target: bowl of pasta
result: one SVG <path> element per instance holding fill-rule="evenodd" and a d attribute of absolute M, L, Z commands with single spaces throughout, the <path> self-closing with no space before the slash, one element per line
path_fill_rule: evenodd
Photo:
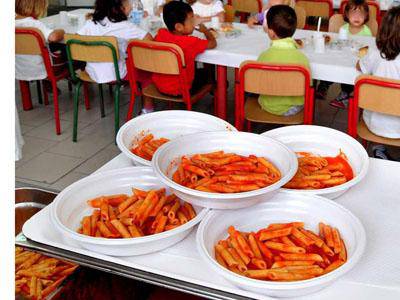
<path fill-rule="evenodd" d="M 352 269 L 361 257 L 365 249 L 366 241 L 365 231 L 360 221 L 347 209 L 331 200 L 315 195 L 296 195 L 285 192 L 279 192 L 274 198 L 243 210 L 213 210 L 202 220 L 197 231 L 196 241 L 198 252 L 207 265 L 224 278 L 243 289 L 253 292 L 275 297 L 297 297 L 315 292 L 329 285 Z"/>
<path fill-rule="evenodd" d="M 346 134 L 337 130 L 325 127 L 312 125 L 297 125 L 278 128 L 261 134 L 281 141 L 296 153 L 298 157 L 299 166 L 297 172 L 289 182 L 283 186 L 283 189 L 297 194 L 300 193 L 322 195 L 331 199 L 336 198 L 361 181 L 367 173 L 369 164 L 368 154 L 364 148 L 357 140 Z"/>
<path fill-rule="evenodd" d="M 160 111 L 142 115 L 134 118 L 123 125 L 118 132 L 116 139 L 117 144 L 122 153 L 131 160 L 134 165 L 143 166 L 151 166 L 151 160 L 153 155 L 157 148 L 170 140 L 184 135 L 198 132 L 213 131 L 237 131 L 235 127 L 223 120 L 208 114 L 191 111 L 169 110 L 167 111 Z"/>
<path fill-rule="evenodd" d="M 156 152 L 152 161 L 152 166 L 158 178 L 174 192 L 177 196 L 191 204 L 209 208 L 224 209 L 234 209 L 246 207 L 253 205 L 260 201 L 270 199 L 280 187 L 287 183 L 297 170 L 297 159 L 295 153 L 278 141 L 267 137 L 245 132 L 237 132 L 221 131 L 219 132 L 204 132 L 180 137 L 160 147 Z"/>
<path fill-rule="evenodd" d="M 74 183 L 65 189 L 57 196 L 52 204 L 51 215 L 51 220 L 55 227 L 62 235 L 66 242 L 73 245 L 78 244 L 84 248 L 98 253 L 115 256 L 125 256 L 140 255 L 155 252 L 171 246 L 185 238 L 195 226 L 207 214 L 207 209 L 194 206 L 181 200 L 159 181 L 150 167 L 130 167 L 93 174 Z"/>

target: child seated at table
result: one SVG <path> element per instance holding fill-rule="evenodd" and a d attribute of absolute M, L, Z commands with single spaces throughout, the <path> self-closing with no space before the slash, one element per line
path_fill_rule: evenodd
<path fill-rule="evenodd" d="M 213 35 L 204 25 L 200 24 L 198 30 L 204 34 L 207 39 L 201 39 L 192 35 L 194 28 L 194 16 L 192 8 L 189 4 L 178 1 L 171 1 L 164 6 L 163 13 L 163 19 L 168 29 L 160 29 L 155 37 L 155 41 L 175 44 L 181 48 L 184 54 L 186 66 L 187 79 L 186 84 L 193 92 L 209 81 L 203 68 L 195 70 L 195 59 L 197 55 L 203 52 L 207 49 L 215 48 L 217 44 L 216 40 Z M 153 81 L 159 91 L 165 94 L 177 96 L 182 94 L 178 75 L 154 74 L 152 75 Z"/>
<path fill-rule="evenodd" d="M 65 58 L 54 43 L 62 41 L 64 37 L 64 30 L 60 29 L 52 30 L 39 20 L 39 18 L 47 14 L 48 0 L 15 0 L 15 10 L 16 14 L 15 19 L 15 27 L 29 27 L 38 29 L 43 35 L 45 41 L 49 42 L 50 56 L 53 62 L 53 66 L 60 72 L 65 66 L 66 60 Z M 47 78 L 47 74 L 42 57 L 38 55 L 16 55 L 15 62 L 15 73 L 16 79 L 29 81 L 32 80 L 39 80 Z M 47 88 L 51 91 L 51 85 Z"/>
<path fill-rule="evenodd" d="M 212 17 L 219 17 L 219 22 L 224 22 L 225 18 L 225 12 L 222 1 L 218 0 L 197 0 L 192 6 L 193 12 L 196 18 L 196 23 L 199 23 L 210 22 Z"/>
<path fill-rule="evenodd" d="M 82 28 L 77 33 L 81 35 L 98 36 L 113 36 L 118 39 L 119 55 L 120 55 L 118 63 L 120 75 L 121 79 L 126 79 L 127 75 L 126 61 L 126 51 L 129 39 L 136 39 L 153 40 L 152 36 L 128 20 L 132 8 L 132 4 L 130 0 L 96 0 L 95 5 L 94 12 L 91 16 L 91 20 L 88 20 Z M 99 83 L 106 83 L 115 81 L 116 77 L 113 63 L 96 63 L 88 62 L 85 69 L 93 81 Z M 143 73 L 138 75 L 138 80 L 146 84 L 150 84 L 150 76 Z"/>
<path fill-rule="evenodd" d="M 368 54 L 358 61 L 356 68 L 364 74 L 370 74 L 391 79 L 400 80 L 400 5 L 390 9 L 384 17 L 380 26 L 376 39 L 376 43 L 377 49 L 369 49 Z M 400 117 L 364 110 L 362 116 L 366 125 L 371 132 L 379 136 L 396 139 L 400 139 Z M 386 150 L 382 145 L 373 147 L 374 156 L 378 158 L 391 159 Z"/>
<path fill-rule="evenodd" d="M 288 5 L 292 7 L 293 9 L 295 6 L 295 1 L 293 0 L 268 0 L 263 6 L 261 12 L 249 17 L 247 23 L 250 28 L 254 27 L 254 25 L 259 24 L 263 25 L 265 28 L 266 24 L 266 15 L 268 11 L 269 8 L 276 5 Z"/>
<path fill-rule="evenodd" d="M 297 23 L 297 18 L 294 9 L 286 5 L 277 5 L 271 7 L 268 11 L 266 18 L 268 27 L 266 30 L 268 35 L 271 40 L 271 44 L 270 48 L 262 53 L 261 54 L 258 59 L 259 62 L 278 63 L 303 65 L 309 69 L 309 63 L 307 58 L 302 52 L 297 49 L 296 43 L 292 37 L 296 29 Z M 304 96 L 278 96 L 260 95 L 258 101 L 263 110 L 276 115 L 290 116 L 298 113 L 304 108 Z"/>
<path fill-rule="evenodd" d="M 353 35 L 362 36 L 372 36 L 372 33 L 370 29 L 366 24 L 369 19 L 369 8 L 366 0 L 349 0 L 349 1 L 345 8 L 343 18 L 346 23 L 339 30 L 345 30 L 349 36 Z M 339 108 L 343 109 L 347 107 L 349 97 L 353 90 L 353 86 L 346 84 L 341 84 L 341 92 L 335 99 L 330 102 L 330 105 Z M 324 98 L 331 83 L 329 82 L 320 82 L 317 91 L 317 97 L 321 97 Z"/>

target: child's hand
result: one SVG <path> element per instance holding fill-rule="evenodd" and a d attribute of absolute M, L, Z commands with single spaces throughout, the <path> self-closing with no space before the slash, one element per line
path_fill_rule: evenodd
<path fill-rule="evenodd" d="M 203 24 L 202 23 L 198 25 L 198 31 L 204 33 L 204 35 L 207 31 L 208 33 L 208 31 L 207 27 Z"/>
<path fill-rule="evenodd" d="M 253 28 L 258 22 L 258 21 L 257 17 L 253 16 L 252 16 L 248 18 L 247 25 L 251 28 Z"/>

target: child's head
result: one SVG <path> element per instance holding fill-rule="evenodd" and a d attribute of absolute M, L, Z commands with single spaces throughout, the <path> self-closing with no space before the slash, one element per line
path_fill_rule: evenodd
<path fill-rule="evenodd" d="M 267 32 L 271 40 L 281 39 L 289 37 L 292 37 L 296 29 L 297 23 L 297 17 L 294 9 L 289 6 L 285 5 L 276 5 L 271 7 L 268 11 L 266 16 L 268 29 L 267 28 Z"/>
<path fill-rule="evenodd" d="M 190 5 L 184 2 L 178 1 L 172 1 L 168 3 L 163 7 L 163 18 L 166 25 L 169 31 L 177 34 L 184 35 L 190 35 L 194 30 L 194 16 L 193 11 Z"/>
<path fill-rule="evenodd" d="M 115 23 L 127 20 L 130 13 L 132 9 L 132 4 L 130 0 L 96 0 L 95 5 L 94 12 L 92 16 L 92 19 L 95 23 L 101 21 L 106 17 L 112 22 L 116 22 Z"/>
<path fill-rule="evenodd" d="M 367 2 L 364 0 L 349 0 L 349 1 L 345 7 L 344 14 L 344 21 L 350 24 L 350 25 L 358 27 L 363 25 L 368 22 L 369 18 L 369 8 Z"/>
<path fill-rule="evenodd" d="M 18 15 L 28 17 L 39 18 L 45 16 L 47 12 L 48 4 L 48 0 L 16 0 L 15 3 L 15 11 Z"/>
<path fill-rule="evenodd" d="M 390 9 L 383 18 L 379 31 L 376 38 L 376 45 L 379 50 L 382 57 L 388 60 L 394 60 L 400 53 L 400 6 L 397 6 Z"/>

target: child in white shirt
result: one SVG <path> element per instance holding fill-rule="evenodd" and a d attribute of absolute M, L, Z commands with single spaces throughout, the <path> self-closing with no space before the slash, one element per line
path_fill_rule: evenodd
<path fill-rule="evenodd" d="M 60 29 L 56 30 L 52 30 L 37 19 L 47 14 L 48 0 L 15 0 L 15 7 L 16 14 L 15 21 L 15 28 L 24 27 L 28 27 L 35 28 L 41 31 L 45 40 L 50 43 L 62 41 L 64 37 L 64 30 Z M 15 75 L 17 80 L 31 81 L 32 80 L 39 80 L 47 78 L 47 74 L 43 60 L 40 55 L 16 55 L 15 62 Z"/>
<path fill-rule="evenodd" d="M 165 0 L 141 0 L 144 9 L 145 15 L 152 16 L 160 16 L 161 12 L 162 14 L 162 9 L 165 3 Z"/>
<path fill-rule="evenodd" d="M 118 39 L 119 53 L 119 61 L 118 61 L 120 76 L 123 80 L 127 75 L 126 60 L 126 51 L 129 39 L 138 39 L 153 40 L 152 36 L 148 33 L 129 21 L 128 17 L 132 9 L 132 5 L 130 0 L 97 0 L 94 13 L 92 15 L 92 19 L 86 22 L 84 26 L 77 33 L 81 35 L 104 36 L 113 36 Z M 86 66 L 86 71 L 92 79 L 98 83 L 103 83 L 115 81 L 116 77 L 113 63 L 92 63 L 88 62 Z"/>
<path fill-rule="evenodd" d="M 212 17 L 216 17 L 215 16 L 219 17 L 220 22 L 224 22 L 225 18 L 225 13 L 223 5 L 221 1 L 219 0 L 197 0 L 192 6 L 193 11 L 198 23 L 210 22 Z"/>
<path fill-rule="evenodd" d="M 357 64 L 357 69 L 363 73 L 398 80 L 400 80 L 400 6 L 390 9 L 383 19 L 376 40 L 377 50 L 373 49 L 369 50 L 367 55 L 360 59 L 360 60 Z M 370 131 L 377 135 L 388 138 L 399 139 L 400 137 L 400 117 L 365 110 L 363 112 L 363 119 Z"/>

